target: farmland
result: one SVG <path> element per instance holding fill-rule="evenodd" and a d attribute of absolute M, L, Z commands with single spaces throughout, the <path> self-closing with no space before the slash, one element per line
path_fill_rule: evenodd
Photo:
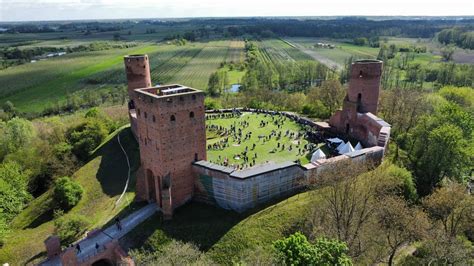
<path fill-rule="evenodd" d="M 182 46 L 167 44 L 152 44 L 146 43 L 137 47 L 94 52 L 75 53 L 34 63 L 29 63 L 9 68 L 0 72 L 0 83 L 2 87 L 0 95 L 5 101 L 11 101 L 21 112 L 40 112 L 51 104 L 65 101 L 67 95 L 76 91 L 101 89 L 108 86 L 125 85 L 125 78 L 123 72 L 122 57 L 127 54 L 147 53 L 150 58 L 151 72 L 153 82 L 158 83 L 172 82 L 181 83 L 201 89 L 206 89 L 209 76 L 219 67 L 220 63 L 225 61 L 229 48 L 229 41 L 213 41 L 202 43 L 193 43 Z M 233 52 L 238 53 L 239 61 L 242 56 L 240 52 Z M 233 54 L 234 59 L 238 56 Z"/>

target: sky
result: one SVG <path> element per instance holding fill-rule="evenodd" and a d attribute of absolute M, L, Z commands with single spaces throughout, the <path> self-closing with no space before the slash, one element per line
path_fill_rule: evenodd
<path fill-rule="evenodd" d="M 210 17 L 238 17 L 261 16 L 343 16 L 356 15 L 379 16 L 474 16 L 474 0 L 350 0 L 0 0 L 0 21 L 27 21 L 50 20 L 108 19 L 131 18 L 165 18 Z"/>

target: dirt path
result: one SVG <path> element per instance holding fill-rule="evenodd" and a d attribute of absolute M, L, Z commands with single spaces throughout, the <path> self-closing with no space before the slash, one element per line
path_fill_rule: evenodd
<path fill-rule="evenodd" d="M 327 66 L 332 69 L 340 70 L 344 69 L 342 65 L 328 58 L 323 56 L 315 51 L 307 48 L 299 44 L 290 42 L 290 41 L 285 39 L 285 43 L 286 42 L 296 48 L 310 56 L 317 61 Z"/>

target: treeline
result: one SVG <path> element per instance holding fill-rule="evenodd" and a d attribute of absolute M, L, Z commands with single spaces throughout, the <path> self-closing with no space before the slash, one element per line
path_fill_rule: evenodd
<path fill-rule="evenodd" d="M 447 51 L 443 51 L 443 61 L 432 64 L 427 64 L 417 60 L 417 55 L 427 52 L 425 46 L 414 45 L 408 46 L 398 46 L 394 44 L 388 45 L 382 44 L 378 54 L 377 59 L 382 60 L 384 64 L 381 83 L 384 89 L 399 88 L 423 88 L 424 83 L 432 83 L 433 88 L 438 89 L 444 86 L 451 85 L 462 87 L 463 86 L 473 86 L 474 82 L 474 66 L 469 64 L 457 64 L 451 61 L 453 50 Z M 342 77 L 345 77 L 344 82 L 347 81 L 347 75 L 350 67 L 350 63 L 356 59 L 350 58 L 345 65 L 345 68 L 342 73 Z"/>
<path fill-rule="evenodd" d="M 459 47 L 469 49 L 474 49 L 474 31 L 472 31 L 472 29 L 465 28 L 455 27 L 453 28 L 445 29 L 439 32 L 437 36 L 438 41 L 444 44 L 454 44 L 458 46 Z"/>
<path fill-rule="evenodd" d="M 245 46 L 246 54 L 246 65 L 247 70 L 242 79 L 242 90 L 254 91 L 262 88 L 274 90 L 281 90 L 291 92 L 303 91 L 320 82 L 334 76 L 333 72 L 325 66 L 313 60 L 292 62 L 285 62 L 271 61 L 263 59 L 261 52 L 257 45 L 253 42 L 247 41 Z"/>
<path fill-rule="evenodd" d="M 127 103 L 128 95 L 126 87 L 114 87 L 105 89 L 97 90 L 91 90 L 87 89 L 85 90 L 79 91 L 66 95 L 66 101 L 58 101 L 47 106 L 41 113 L 37 114 L 28 114 L 28 118 L 32 118 L 37 116 L 41 117 L 45 116 L 56 115 L 66 113 L 72 113 L 79 110 L 94 107 L 106 105 L 124 105 Z"/>
<path fill-rule="evenodd" d="M 453 20 L 382 20 L 378 21 L 361 18 L 348 18 L 325 20 L 309 19 L 305 20 L 289 19 L 263 19 L 226 19 L 219 21 L 223 25 L 233 22 L 239 23 L 237 25 L 229 26 L 225 29 L 233 36 L 240 36 L 249 34 L 258 36 L 270 32 L 282 36 L 326 37 L 335 38 L 346 38 L 353 39 L 361 37 L 369 38 L 373 36 L 399 36 L 428 38 L 433 37 L 435 33 L 447 27 L 452 26 L 460 22 Z M 473 21 L 465 19 L 462 23 L 467 25 Z M 208 21 L 206 22 L 215 24 L 217 21 Z"/>
<path fill-rule="evenodd" d="M 86 45 L 82 45 L 69 47 L 34 47 L 30 48 L 8 47 L 0 48 L 0 63 L 1 61 L 0 70 L 9 67 L 9 66 L 31 61 L 32 59 L 36 59 L 45 58 L 47 54 L 52 53 L 57 53 L 64 52 L 68 53 L 83 52 L 96 51 L 112 49 L 123 49 L 137 46 L 137 43 L 132 42 L 126 43 L 97 42 L 95 42 Z"/>

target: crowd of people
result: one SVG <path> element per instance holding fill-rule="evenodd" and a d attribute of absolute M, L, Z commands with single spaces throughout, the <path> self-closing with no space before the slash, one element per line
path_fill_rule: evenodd
<path fill-rule="evenodd" d="M 230 158 L 226 156 L 220 155 L 214 160 L 209 161 L 213 163 L 234 168 L 239 170 L 255 166 L 258 156 L 258 152 L 256 151 L 257 145 L 264 145 L 271 141 L 275 147 L 268 150 L 269 153 L 290 152 L 297 150 L 297 156 L 303 156 L 314 149 L 316 145 L 312 143 L 307 143 L 303 140 L 307 138 L 307 129 L 303 129 L 299 131 L 285 130 L 284 125 L 290 118 L 276 113 L 262 113 L 263 117 L 259 122 L 259 128 L 265 128 L 272 127 L 271 131 L 267 134 L 262 134 L 255 136 L 256 132 L 251 129 L 249 131 L 251 115 L 242 116 L 241 112 L 231 112 L 227 113 L 218 113 L 208 114 L 206 119 L 211 120 L 233 118 L 235 121 L 229 126 L 224 126 L 210 123 L 205 126 L 207 130 L 213 132 L 219 137 L 219 141 L 207 145 L 207 150 L 212 151 L 221 151 L 231 146 L 244 146 L 241 152 L 234 154 Z M 234 118 L 240 118 L 240 121 Z"/>

